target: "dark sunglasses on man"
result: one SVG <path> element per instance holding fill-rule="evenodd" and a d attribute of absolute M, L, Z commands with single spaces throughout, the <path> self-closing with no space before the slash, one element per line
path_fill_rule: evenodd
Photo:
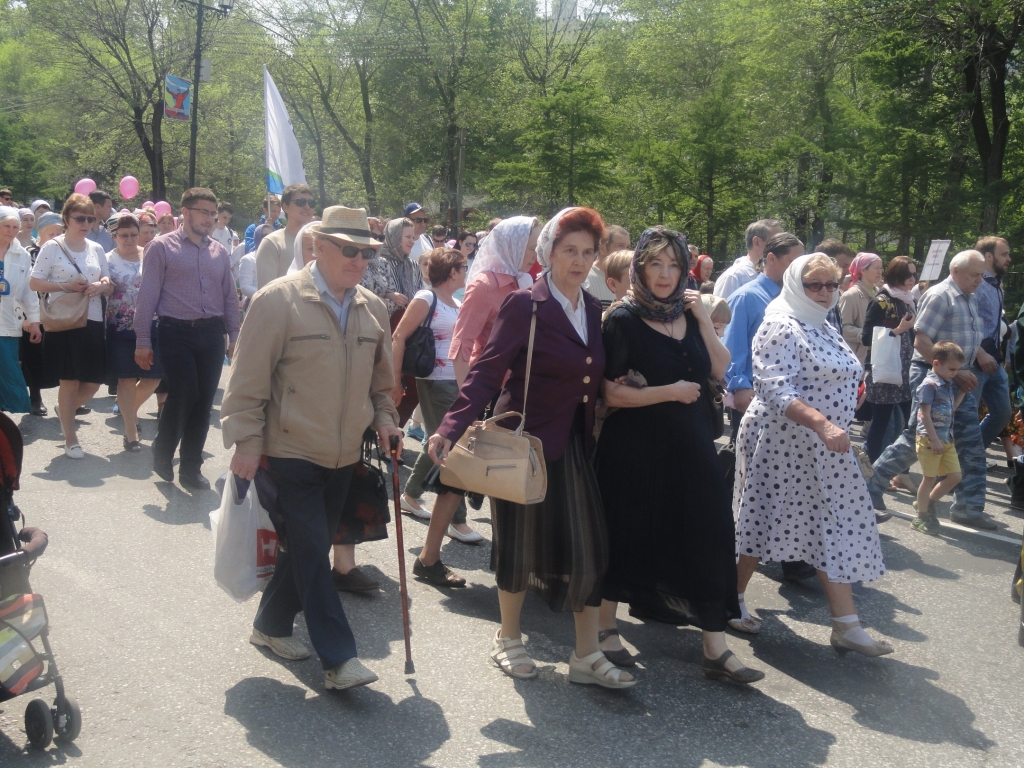
<path fill-rule="evenodd" d="M 430 221 L 429 217 L 414 217 L 410 220 L 417 224 L 427 223 Z"/>
<path fill-rule="evenodd" d="M 377 252 L 375 248 L 364 248 L 360 249 L 355 246 L 348 245 L 341 247 L 342 254 L 348 258 L 353 259 L 361 255 L 364 260 L 368 261 L 373 259 Z"/>
<path fill-rule="evenodd" d="M 311 199 L 303 198 L 296 198 L 291 201 L 290 205 L 291 204 L 301 208 L 308 207 L 312 209 L 315 208 L 315 201 Z"/>

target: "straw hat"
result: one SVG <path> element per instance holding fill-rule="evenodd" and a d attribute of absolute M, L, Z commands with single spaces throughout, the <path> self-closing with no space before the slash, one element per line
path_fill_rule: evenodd
<path fill-rule="evenodd" d="M 374 238 L 369 228 L 366 210 L 362 208 L 353 209 L 342 206 L 332 206 L 324 209 L 322 221 L 308 225 L 306 230 L 316 237 L 322 237 L 330 240 L 340 245 L 359 245 L 377 247 L 381 245 L 380 241 Z"/>

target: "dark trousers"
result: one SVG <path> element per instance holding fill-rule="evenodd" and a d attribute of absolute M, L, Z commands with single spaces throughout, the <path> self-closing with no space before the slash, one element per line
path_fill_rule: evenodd
<path fill-rule="evenodd" d="M 331 577 L 330 553 L 332 538 L 339 525 L 355 465 L 330 470 L 306 460 L 268 457 L 270 468 L 278 475 L 278 503 L 284 522 L 285 549 L 280 549 L 273 577 L 265 589 L 254 622 L 256 630 L 273 637 L 292 636 L 295 615 L 303 611 L 311 641 L 325 669 L 331 669 L 357 656 L 355 640 Z"/>
<path fill-rule="evenodd" d="M 199 321 L 194 326 L 161 320 L 156 329 L 161 364 L 165 373 L 168 396 L 159 420 L 158 434 L 153 443 L 154 463 L 170 464 L 180 442 L 181 450 L 179 472 L 198 472 L 203 462 L 202 454 L 209 428 L 211 410 L 222 372 L 225 352 L 224 327 L 220 317 L 208 321 Z"/>
<path fill-rule="evenodd" d="M 865 441 L 865 451 L 873 464 L 893 440 L 901 434 L 903 430 L 901 427 L 896 429 L 891 440 L 886 442 L 894 410 L 898 408 L 903 412 L 903 427 L 910 421 L 912 400 L 897 404 L 872 403 L 872 420 Z"/>

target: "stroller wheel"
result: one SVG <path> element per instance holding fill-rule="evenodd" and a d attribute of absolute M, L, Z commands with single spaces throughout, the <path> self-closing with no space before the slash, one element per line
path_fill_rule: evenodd
<path fill-rule="evenodd" d="M 55 735 L 58 740 L 64 743 L 71 743 L 77 738 L 81 731 L 82 721 L 81 710 L 75 699 L 65 695 L 63 707 L 61 706 L 60 699 L 56 700 L 51 711 Z"/>
<path fill-rule="evenodd" d="M 42 750 L 46 748 L 51 744 L 54 733 L 54 726 L 50 709 L 43 699 L 34 699 L 28 704 L 25 714 L 25 728 L 30 743 L 34 748 Z"/>

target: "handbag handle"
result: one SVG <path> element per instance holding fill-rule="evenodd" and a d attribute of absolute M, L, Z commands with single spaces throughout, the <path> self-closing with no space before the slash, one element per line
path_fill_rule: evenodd
<path fill-rule="evenodd" d="M 532 304 L 532 312 L 528 352 L 528 356 L 525 374 L 523 405 L 520 426 L 514 431 L 517 436 L 521 435 L 525 424 L 527 399 L 531 373 L 534 346 L 536 323 L 537 302 L 535 300 Z"/>
<path fill-rule="evenodd" d="M 80 275 L 84 277 L 84 275 L 79 267 L 75 261 L 64 247 L 63 242 L 63 236 L 54 240 L 71 263 L 74 268 Z"/>
<path fill-rule="evenodd" d="M 430 329 L 432 326 L 432 322 L 438 299 L 436 292 L 430 290 L 433 296 L 433 300 L 429 311 L 427 317 L 421 325 L 423 327 Z"/>

